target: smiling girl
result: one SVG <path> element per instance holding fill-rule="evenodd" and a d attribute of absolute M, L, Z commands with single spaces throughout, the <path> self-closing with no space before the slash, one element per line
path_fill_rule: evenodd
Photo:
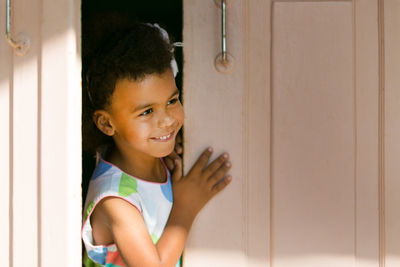
<path fill-rule="evenodd" d="M 182 175 L 182 163 L 180 157 L 174 152 L 175 140 L 184 120 L 184 113 L 179 98 L 179 92 L 175 84 L 176 64 L 173 57 L 173 50 L 165 31 L 156 25 L 144 24 L 136 24 L 128 30 L 116 34 L 120 38 L 110 38 L 110 42 L 103 44 L 89 68 L 87 79 L 87 90 L 90 106 L 86 112 L 93 120 L 87 120 L 84 129 L 94 129 L 98 132 L 84 131 L 84 136 L 91 138 L 98 152 L 98 163 L 93 173 L 89 186 L 84 211 L 84 220 L 82 235 L 86 250 L 86 266 L 181 266 L 180 259 L 189 230 L 197 214 L 209 200 L 228 185 L 232 178 L 227 173 L 231 166 L 226 152 L 208 165 L 208 161 L 212 153 L 212 148 L 206 149 L 186 175 Z M 169 157 L 170 168 L 171 174 L 164 161 L 164 157 Z"/>

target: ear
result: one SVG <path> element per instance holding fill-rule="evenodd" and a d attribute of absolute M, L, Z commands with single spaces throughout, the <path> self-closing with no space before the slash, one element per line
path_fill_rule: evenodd
<path fill-rule="evenodd" d="M 109 136 L 113 136 L 115 132 L 115 130 L 111 122 L 111 120 L 110 116 L 108 112 L 104 110 L 96 110 L 94 113 L 93 118 L 94 122 L 99 130 L 104 133 L 104 134 Z"/>

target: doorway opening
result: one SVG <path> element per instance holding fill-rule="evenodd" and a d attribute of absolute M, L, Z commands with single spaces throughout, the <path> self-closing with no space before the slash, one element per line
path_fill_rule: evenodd
<path fill-rule="evenodd" d="M 157 23 L 168 32 L 173 42 L 182 42 L 182 23 L 183 17 L 182 4 L 182 0 L 172 0 L 168 1 L 162 0 L 141 1 L 137 0 L 120 0 L 116 1 L 100 0 L 84 0 L 82 3 L 82 16 L 81 20 L 82 24 L 82 77 L 83 89 L 82 94 L 83 104 L 82 109 L 85 110 L 87 95 L 85 91 L 85 84 L 87 68 L 91 58 L 99 43 L 107 34 L 136 21 L 150 23 Z M 85 140 L 83 144 L 82 161 L 82 202 L 84 206 L 90 178 L 96 164 L 95 155 L 85 149 Z M 177 62 L 179 71 L 175 79 L 177 87 L 181 90 L 182 86 L 182 71 L 183 62 L 182 49 L 178 46 L 175 50 L 175 58 Z"/>

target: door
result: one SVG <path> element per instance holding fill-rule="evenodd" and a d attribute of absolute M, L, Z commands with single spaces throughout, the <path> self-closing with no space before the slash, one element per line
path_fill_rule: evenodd
<path fill-rule="evenodd" d="M 53 1 L 49 0 L 17 0 L 11 1 L 11 38 L 18 40 L 20 32 L 29 38 L 30 46 L 26 54 L 20 56 L 16 55 L 2 34 L 0 45 L 0 103 L 2 127 L 0 134 L 0 196 L 1 200 L 0 209 L 0 255 L 2 266 L 27 267 L 81 266 L 81 243 L 80 239 L 81 217 L 81 130 L 80 39 L 80 1 L 70 0 Z M 6 1 L 0 1 L 0 22 L 6 22 Z M 6 29 L 6 25 L 2 24 L 2 31 Z"/>
<path fill-rule="evenodd" d="M 398 1 L 360 0 L 347 1 L 227 0 L 226 19 L 228 53 L 235 59 L 230 73 L 221 73 L 216 70 L 214 61 L 221 48 L 221 10 L 214 1 L 184 0 L 184 106 L 186 114 L 184 130 L 185 164 L 186 172 L 205 146 L 212 145 L 217 153 L 227 151 L 231 154 L 233 180 L 229 187 L 208 204 L 198 217 L 190 234 L 184 260 L 185 266 L 269 266 L 273 267 L 354 266 L 398 266 L 400 258 L 400 215 L 397 206 L 400 187 L 399 175 L 400 142 L 399 53 L 400 33 L 394 29 L 399 26 L 400 5 Z"/>

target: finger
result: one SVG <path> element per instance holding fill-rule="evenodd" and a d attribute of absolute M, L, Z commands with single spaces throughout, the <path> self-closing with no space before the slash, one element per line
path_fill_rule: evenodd
<path fill-rule="evenodd" d="M 206 165 L 213 151 L 211 147 L 209 148 L 208 148 L 204 151 L 203 152 L 197 160 L 196 162 L 191 169 L 190 172 L 198 172 L 200 173 Z"/>
<path fill-rule="evenodd" d="M 203 171 L 203 173 L 207 179 L 212 175 L 213 175 L 216 170 L 220 168 L 223 163 L 229 158 L 229 155 L 226 153 L 224 153 L 221 155 L 206 167 Z"/>
<path fill-rule="evenodd" d="M 182 132 L 180 131 L 176 137 L 175 140 L 175 149 L 174 149 L 176 153 L 181 154 L 182 154 L 183 150 L 182 143 Z"/>
<path fill-rule="evenodd" d="M 182 161 L 177 159 L 174 162 L 174 168 L 172 176 L 172 182 L 176 182 L 180 180 L 182 176 Z"/>
<path fill-rule="evenodd" d="M 182 144 L 182 133 L 183 132 L 179 131 L 175 139 L 175 142 L 178 144 Z"/>
<path fill-rule="evenodd" d="M 178 154 L 182 154 L 183 150 L 181 145 L 179 144 L 178 143 L 175 147 L 174 151 Z"/>
<path fill-rule="evenodd" d="M 221 179 L 222 178 L 224 177 L 231 167 L 231 163 L 230 162 L 226 162 L 216 170 L 214 174 L 208 179 L 208 183 L 211 188 L 215 186 Z"/>
<path fill-rule="evenodd" d="M 173 160 L 171 161 L 174 161 L 178 159 L 178 160 L 182 158 L 174 151 L 169 155 L 167 156 Z"/>
<path fill-rule="evenodd" d="M 169 157 L 165 157 L 167 158 L 164 158 L 164 162 L 167 167 L 170 171 L 173 171 L 174 167 L 173 159 Z"/>
<path fill-rule="evenodd" d="M 214 186 L 212 189 L 212 194 L 215 195 L 221 191 L 231 182 L 232 178 L 230 175 L 227 175 L 216 184 Z"/>

